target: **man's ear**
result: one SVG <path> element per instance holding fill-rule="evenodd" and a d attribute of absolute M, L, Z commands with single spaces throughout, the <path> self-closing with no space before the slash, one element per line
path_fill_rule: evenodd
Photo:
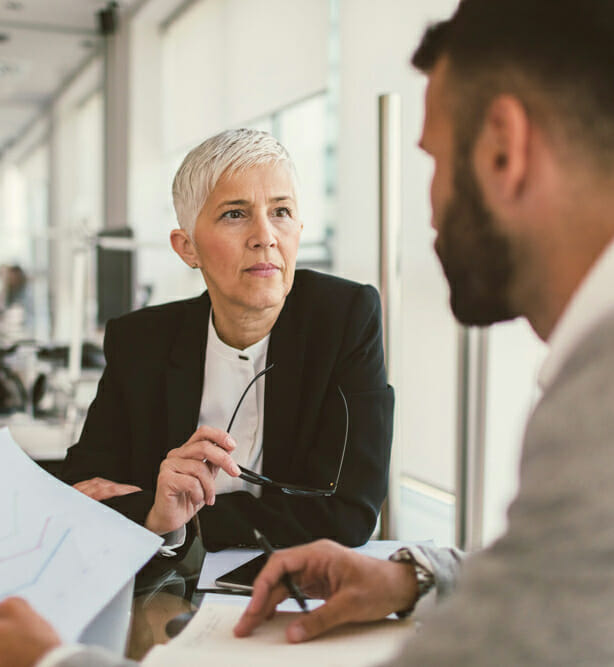
<path fill-rule="evenodd" d="M 189 267 L 194 268 L 201 268 L 200 260 L 196 249 L 193 242 L 187 233 L 182 229 L 173 229 L 170 234 L 170 241 L 174 250 Z"/>
<path fill-rule="evenodd" d="M 530 122 L 525 108 L 517 98 L 511 95 L 498 95 L 490 104 L 486 112 L 482 129 L 475 144 L 474 159 L 475 170 L 487 201 L 492 204 L 500 203 L 504 205 L 515 200 L 524 190 L 529 163 Z"/>

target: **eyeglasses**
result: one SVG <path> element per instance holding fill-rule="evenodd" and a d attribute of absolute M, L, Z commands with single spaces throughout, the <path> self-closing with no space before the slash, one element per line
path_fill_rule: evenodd
<path fill-rule="evenodd" d="M 276 482 L 268 477 L 248 469 L 239 465 L 241 471 L 240 478 L 252 484 L 276 488 L 289 495 L 311 497 L 326 497 L 334 495 L 337 489 L 345 455 L 347 444 L 349 425 L 349 412 L 346 398 L 340 386 L 336 386 L 343 402 L 345 413 L 345 433 L 344 442 L 339 465 L 334 482 L 330 482 L 329 488 L 317 488 L 287 483 Z M 240 398 L 231 417 L 226 431 L 229 432 L 233 424 L 238 411 L 248 391 L 257 380 L 273 368 L 275 364 L 271 364 L 256 375 L 249 383 Z"/>

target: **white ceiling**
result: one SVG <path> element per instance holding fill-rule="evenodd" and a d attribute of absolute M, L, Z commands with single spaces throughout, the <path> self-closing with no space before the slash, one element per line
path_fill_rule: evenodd
<path fill-rule="evenodd" d="M 100 46 L 97 12 L 109 5 L 108 0 L 0 0 L 0 154 L 30 124 L 62 85 Z M 135 0 L 124 0 L 119 3 L 121 10 L 135 3 Z"/>

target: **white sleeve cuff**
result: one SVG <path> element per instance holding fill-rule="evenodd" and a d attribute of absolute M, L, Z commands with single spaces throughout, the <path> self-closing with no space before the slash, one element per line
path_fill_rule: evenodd
<path fill-rule="evenodd" d="M 65 644 L 57 647 L 46 653 L 33 667 L 55 667 L 59 662 L 79 653 L 85 650 L 84 646 L 77 644 Z"/>
<path fill-rule="evenodd" d="M 187 531 L 185 525 L 178 529 L 170 532 L 163 535 L 164 543 L 159 547 L 158 554 L 165 557 L 172 557 L 177 555 L 175 549 L 182 547 L 185 543 Z"/>

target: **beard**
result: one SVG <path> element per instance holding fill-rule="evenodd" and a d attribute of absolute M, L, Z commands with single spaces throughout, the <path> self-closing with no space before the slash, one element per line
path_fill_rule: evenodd
<path fill-rule="evenodd" d="M 438 236 L 435 245 L 435 249 L 450 287 L 450 306 L 457 320 L 462 324 L 484 326 L 497 322 L 513 319 L 520 315 L 510 302 L 510 288 L 514 275 L 513 249 L 509 240 L 498 231 L 495 218 L 485 205 L 479 185 L 474 175 L 470 159 L 457 154 L 454 172 L 454 195 L 445 209 Z"/>

